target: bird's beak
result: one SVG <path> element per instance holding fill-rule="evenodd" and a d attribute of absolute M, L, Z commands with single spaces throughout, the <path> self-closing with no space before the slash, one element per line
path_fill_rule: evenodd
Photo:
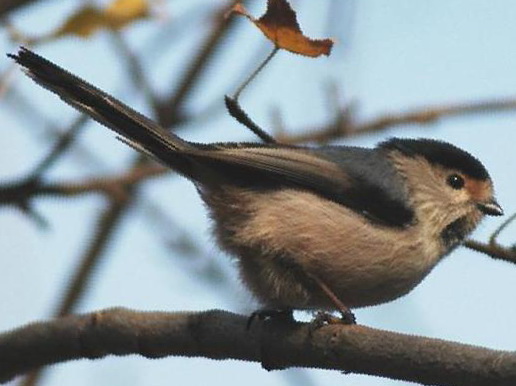
<path fill-rule="evenodd" d="M 495 201 L 497 200 L 492 199 L 492 200 L 485 202 L 478 203 L 477 206 L 480 211 L 486 215 L 495 216 L 500 216 L 504 214 L 503 210 L 500 205 Z"/>

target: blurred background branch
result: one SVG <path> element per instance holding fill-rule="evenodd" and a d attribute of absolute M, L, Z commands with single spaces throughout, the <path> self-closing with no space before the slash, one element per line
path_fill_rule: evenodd
<path fill-rule="evenodd" d="M 16 11 L 21 8 L 32 4 L 37 2 L 37 0 L 3 0 L 0 4 L 0 17 L 3 17 L 9 14 L 14 11 Z"/>

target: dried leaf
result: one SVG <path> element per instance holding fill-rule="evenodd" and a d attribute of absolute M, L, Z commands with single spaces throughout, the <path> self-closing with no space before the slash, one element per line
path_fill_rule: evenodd
<path fill-rule="evenodd" d="M 322 55 L 330 55 L 333 44 L 333 40 L 329 39 L 311 39 L 303 35 L 300 27 L 297 21 L 297 17 L 295 12 L 286 0 L 268 0 L 267 11 L 258 19 L 254 19 L 240 2 L 233 7 L 231 12 L 245 16 L 255 24 L 269 40 L 271 40 L 277 47 L 299 54 L 306 56 L 315 57 Z"/>
<path fill-rule="evenodd" d="M 60 37 L 69 35 L 73 35 L 86 38 L 101 29 L 113 29 L 118 30 L 137 20 L 149 17 L 150 14 L 148 0 L 114 0 L 108 7 L 102 10 L 91 6 L 85 6 L 81 8 L 75 13 L 59 28 L 52 34 L 52 37 Z"/>
<path fill-rule="evenodd" d="M 119 29 L 136 20 L 147 18 L 150 14 L 148 0 L 115 0 L 105 11 L 105 16 L 109 26 L 115 29 Z"/>
<path fill-rule="evenodd" d="M 84 6 L 66 20 L 66 22 L 51 35 L 54 37 L 59 37 L 69 35 L 74 35 L 85 38 L 91 35 L 105 24 L 104 16 L 101 10 L 90 6 Z"/>

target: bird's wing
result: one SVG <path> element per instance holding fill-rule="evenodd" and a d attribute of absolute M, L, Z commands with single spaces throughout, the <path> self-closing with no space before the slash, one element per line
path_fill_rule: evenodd
<path fill-rule="evenodd" d="M 382 156 L 377 155 L 373 150 L 343 147 L 337 148 L 319 148 L 313 149 L 300 147 L 234 144 L 236 145 L 201 149 L 190 153 L 191 157 L 201 164 L 212 167 L 221 173 L 225 173 L 230 183 L 240 183 L 258 186 L 294 186 L 311 191 L 321 196 L 337 202 L 370 219 L 388 226 L 401 227 L 409 225 L 413 222 L 413 213 L 407 202 L 403 182 L 390 163 Z"/>
<path fill-rule="evenodd" d="M 278 183 L 293 184 L 333 194 L 338 194 L 346 190 L 350 183 L 347 173 L 335 163 L 311 154 L 301 147 L 261 146 L 255 144 L 247 145 L 239 144 L 235 147 L 217 148 L 213 150 L 203 150 L 190 152 L 191 157 L 205 164 L 224 165 L 220 172 L 224 173 L 224 167 L 231 167 L 237 175 L 236 178 L 240 177 L 247 182 L 254 182 L 258 185 L 262 184 L 267 185 L 271 179 Z"/>

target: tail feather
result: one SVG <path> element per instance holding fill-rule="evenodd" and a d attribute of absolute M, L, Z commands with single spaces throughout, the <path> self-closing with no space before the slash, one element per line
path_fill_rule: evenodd
<path fill-rule="evenodd" d="M 73 107 L 87 114 L 100 123 L 116 132 L 123 137 L 124 141 L 134 148 L 147 154 L 174 168 L 172 161 L 177 160 L 178 153 L 186 153 L 194 148 L 193 145 L 170 133 L 154 122 L 113 97 L 49 61 L 27 49 L 22 47 L 16 55 L 8 55 L 24 68 L 25 72 L 37 83 L 51 91 Z"/>

